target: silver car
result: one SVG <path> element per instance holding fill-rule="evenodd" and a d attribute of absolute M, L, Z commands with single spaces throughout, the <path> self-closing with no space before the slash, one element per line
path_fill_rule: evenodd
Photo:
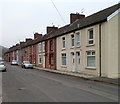
<path fill-rule="evenodd" d="M 5 72 L 6 72 L 6 64 L 5 66 L 4 62 L 0 62 L 0 71 Z"/>
<path fill-rule="evenodd" d="M 12 60 L 11 65 L 18 65 L 18 61 L 16 60 Z"/>
<path fill-rule="evenodd" d="M 23 62 L 21 66 L 23 68 L 33 68 L 33 65 L 28 61 L 23 61 Z"/>

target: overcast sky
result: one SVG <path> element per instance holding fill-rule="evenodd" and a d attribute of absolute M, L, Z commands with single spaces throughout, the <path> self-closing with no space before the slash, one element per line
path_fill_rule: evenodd
<path fill-rule="evenodd" d="M 0 0 L 0 45 L 7 47 L 9 47 L 18 43 L 25 40 L 25 38 L 33 38 L 33 34 L 34 32 L 38 32 L 44 34 L 46 33 L 46 26 L 51 26 L 53 25 L 61 27 L 67 24 L 69 24 L 70 17 L 70 13 L 77 13 L 75 12 L 81 13 L 83 10 L 83 14 L 84 14 L 87 16 L 113 5 L 118 3 L 119 0 L 4 0 Z M 57 11 L 53 5 L 52 1 L 53 1 L 55 5 L 59 11 L 63 19 L 62 20 Z"/>

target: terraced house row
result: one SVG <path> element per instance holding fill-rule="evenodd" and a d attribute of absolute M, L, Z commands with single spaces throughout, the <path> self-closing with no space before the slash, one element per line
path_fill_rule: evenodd
<path fill-rule="evenodd" d="M 75 72 L 82 73 L 99 76 L 112 78 L 116 78 L 120 77 L 120 73 L 119 71 L 120 67 L 118 61 L 120 58 L 120 47 L 118 41 L 120 38 L 120 5 L 119 3 L 110 7 L 93 14 L 87 17 L 84 16 L 86 15 L 75 13 L 77 14 L 71 13 L 70 16 L 70 23 L 60 28 L 53 26 L 48 26 L 46 29 L 46 34 L 44 35 L 37 33 L 34 34 L 34 39 L 26 39 L 26 41 L 25 42 L 21 42 L 12 47 L 10 47 L 8 51 L 5 53 L 5 57 L 6 61 L 10 62 L 14 59 L 18 61 L 20 65 L 22 61 L 30 60 L 29 61 L 36 66 L 43 68 L 48 68 L 52 70 L 70 71 Z"/>

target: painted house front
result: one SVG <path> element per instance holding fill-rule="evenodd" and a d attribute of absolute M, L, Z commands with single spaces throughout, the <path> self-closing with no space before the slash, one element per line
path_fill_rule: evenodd
<path fill-rule="evenodd" d="M 67 29 L 65 29 L 66 33 L 62 34 L 56 38 L 57 52 L 57 68 L 58 70 L 76 72 L 98 76 L 108 77 L 113 78 L 118 78 L 120 74 L 118 71 L 118 24 L 120 23 L 119 19 L 118 19 L 120 15 L 118 5 L 115 5 L 111 7 L 94 14 L 88 17 L 81 19 L 77 20 L 69 25 Z"/>
<path fill-rule="evenodd" d="M 42 41 L 38 43 L 37 46 L 37 66 L 43 68 L 45 68 L 45 43 L 46 42 Z"/>

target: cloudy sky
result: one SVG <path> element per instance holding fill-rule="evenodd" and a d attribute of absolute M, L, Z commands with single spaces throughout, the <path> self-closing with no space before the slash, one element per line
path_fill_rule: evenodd
<path fill-rule="evenodd" d="M 25 38 L 33 38 L 33 34 L 34 32 L 38 32 L 44 34 L 46 33 L 46 26 L 51 26 L 53 25 L 61 27 L 67 24 L 69 24 L 69 17 L 70 13 L 76 13 L 76 12 L 85 14 L 87 16 L 113 5 L 118 3 L 119 0 L 0 0 L 0 45 L 2 45 L 8 47 L 25 40 Z M 55 4 L 56 8 L 54 7 L 53 3 Z M 59 12 L 58 14 L 57 10 L 59 10 Z M 59 14 L 59 13 L 61 14 L 61 18 Z"/>

